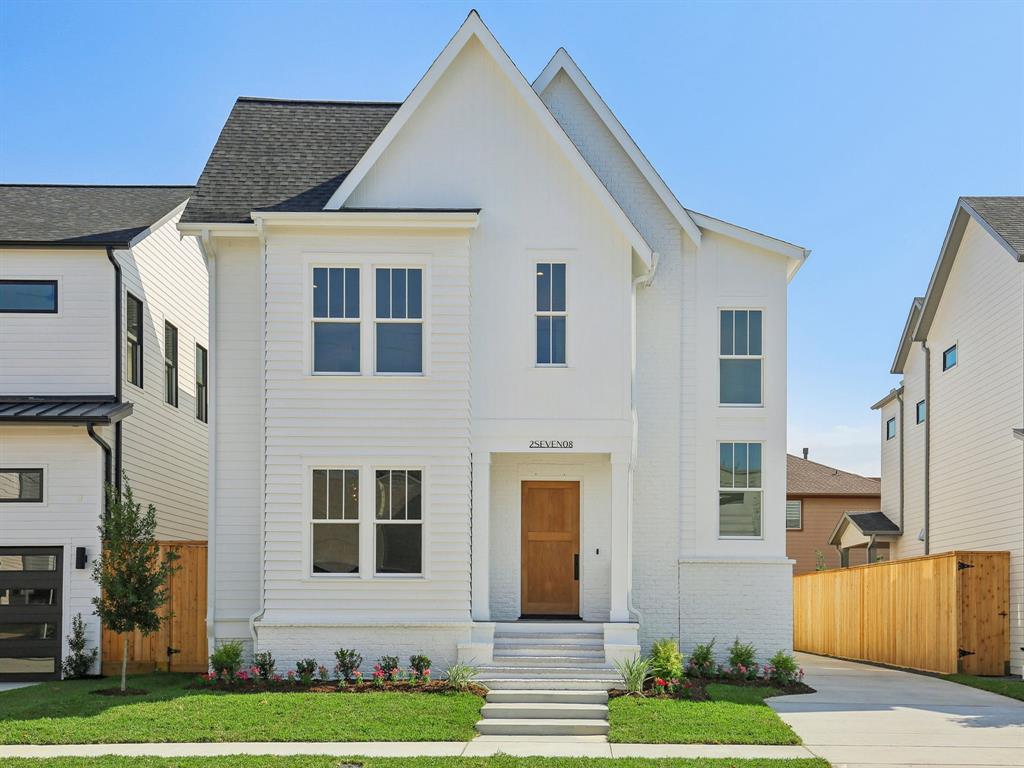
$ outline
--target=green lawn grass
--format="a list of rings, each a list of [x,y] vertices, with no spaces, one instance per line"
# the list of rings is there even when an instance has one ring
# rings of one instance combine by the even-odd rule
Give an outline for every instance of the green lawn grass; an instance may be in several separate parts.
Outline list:
[[[988,677],[960,674],[942,675],[943,679],[991,692],[1019,700],[1024,701],[1024,682],[1020,678],[1012,679],[997,677]]]
[[[170,674],[131,676],[127,685],[149,691],[146,696],[116,697],[97,695],[90,691],[118,684],[112,679],[56,682],[0,693],[0,744],[54,744],[163,742],[286,741],[465,741],[473,738],[483,700],[471,693],[225,693],[185,688],[195,677]]]
[[[829,768],[828,762],[821,759],[718,759],[560,758],[514,757],[500,755],[491,757],[350,758],[352,762],[365,768]],[[265,756],[235,756],[200,758],[152,758],[107,756],[94,758],[17,759],[5,761],[4,768],[336,768],[344,762],[344,758],[317,756],[271,757]]]
[[[763,700],[767,697],[780,694],[778,690],[766,687],[741,687],[709,683],[707,690],[711,700],[700,702],[670,699],[659,699],[624,696],[612,699],[609,703],[610,741],[621,743],[794,745],[800,743],[800,739]]]

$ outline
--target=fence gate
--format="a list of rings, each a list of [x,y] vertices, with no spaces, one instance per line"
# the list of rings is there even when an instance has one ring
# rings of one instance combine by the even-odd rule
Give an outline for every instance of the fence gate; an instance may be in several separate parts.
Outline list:
[[[207,543],[203,541],[159,541],[161,554],[172,548],[180,557],[174,562],[179,569],[171,577],[169,585],[170,598],[168,608],[173,614],[171,619],[162,624],[160,630],[146,637],[137,632],[128,639],[128,671],[134,673],[158,670],[178,672],[198,673],[207,671],[206,599],[207,591]],[[104,629],[102,633],[102,671],[104,675],[119,674],[123,647],[122,635]]]

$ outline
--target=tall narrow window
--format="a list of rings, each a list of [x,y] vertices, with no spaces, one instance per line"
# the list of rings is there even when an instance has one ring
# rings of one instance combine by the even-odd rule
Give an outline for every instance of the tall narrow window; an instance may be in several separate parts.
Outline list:
[[[957,345],[954,345],[948,348],[943,352],[942,359],[942,370],[946,372],[957,365]]]
[[[375,325],[376,343],[376,372],[387,374],[419,374],[423,372],[423,304],[422,270],[411,268],[378,268],[376,272],[376,321]]]
[[[762,342],[762,310],[733,310],[720,310],[720,405],[762,405],[762,369],[763,365]]]
[[[537,345],[536,352],[536,364],[540,366],[566,366],[566,335],[567,317],[566,294],[566,263],[537,263],[536,268],[536,302],[535,313]]]
[[[916,403],[916,423],[920,424],[924,422],[926,417],[926,400],[922,400]]]
[[[208,353],[205,348],[197,344],[196,347],[196,359],[195,363],[196,379],[196,418],[204,423],[208,422]]]
[[[892,417],[886,421],[886,440],[890,440],[896,438],[896,418]]]
[[[143,335],[143,302],[128,292],[126,304],[126,337],[127,341],[126,362],[128,381],[135,386],[143,387],[143,364],[144,358]]]
[[[11,313],[54,314],[58,312],[58,284],[56,280],[0,280],[0,313]]]
[[[178,407],[178,332],[176,327],[169,322],[165,322],[164,333],[164,358],[165,380],[165,401],[174,407]]]
[[[798,499],[796,500],[787,500],[786,505],[786,530],[798,530],[802,529],[802,501]]]
[[[422,573],[422,472],[418,470],[377,470],[375,474],[375,548],[375,569],[377,574],[392,574],[417,575]]]
[[[314,267],[313,272],[312,299],[313,333],[313,372],[323,374],[360,373],[360,269],[350,267],[340,268]]]
[[[0,468],[0,502],[24,503],[29,502],[41,503],[44,499],[43,494],[43,476],[44,472],[43,468],[23,469],[10,469]]]
[[[719,537],[724,538],[759,538],[762,532],[762,480],[761,459],[762,447],[760,443],[728,443],[720,443],[719,520]]]
[[[314,469],[312,473],[312,508],[311,512],[312,536],[312,570],[314,574],[325,573],[357,574],[359,570],[359,471],[355,469]]]

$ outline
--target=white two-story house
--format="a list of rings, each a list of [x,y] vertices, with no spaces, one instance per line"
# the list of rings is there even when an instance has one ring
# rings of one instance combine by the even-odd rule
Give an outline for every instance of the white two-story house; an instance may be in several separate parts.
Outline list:
[[[104,485],[128,477],[137,502],[156,505],[160,540],[205,540],[207,527],[207,433],[208,403],[207,268],[195,238],[182,238],[175,227],[192,187],[0,185],[0,681],[59,678],[73,616],[82,613],[91,646],[100,647],[100,626],[90,601],[98,592],[90,576],[93,558],[100,552],[98,527],[104,504]]]
[[[530,85],[473,12],[403,103],[324,102],[245,98],[236,101],[178,227],[199,238],[211,265],[210,643],[239,638],[251,649],[271,650],[282,665],[310,655],[326,664],[337,647],[359,648],[369,665],[381,654],[427,653],[441,669],[460,658],[483,666],[483,676],[530,675],[532,662],[513,653],[517,633],[587,639],[591,662],[607,666],[662,637],[679,637],[684,647],[718,638],[720,648],[737,636],[755,643],[764,657],[791,645],[791,562],[785,554],[787,284],[809,254],[804,248],[684,209],[563,49]]]
[[[890,372],[902,376],[901,384],[873,406],[881,418],[881,514],[865,520],[878,530],[867,530],[855,519],[836,530],[834,543],[849,547],[866,546],[868,541],[887,542],[893,560],[960,549],[1010,551],[1009,595],[1010,657],[1013,672],[1020,675],[1024,666],[1024,486],[1024,197],[968,197],[959,199],[925,295],[913,300]]]

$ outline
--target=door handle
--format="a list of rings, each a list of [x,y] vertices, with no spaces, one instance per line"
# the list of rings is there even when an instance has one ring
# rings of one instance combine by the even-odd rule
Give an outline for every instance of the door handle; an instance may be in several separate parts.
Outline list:
[[[575,553],[573,557],[574,559],[573,567],[574,573],[574,580],[579,582],[579,554]]]

